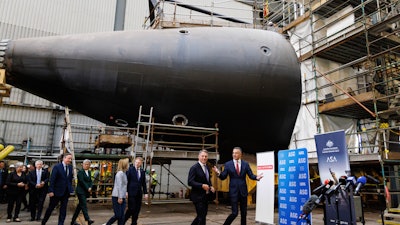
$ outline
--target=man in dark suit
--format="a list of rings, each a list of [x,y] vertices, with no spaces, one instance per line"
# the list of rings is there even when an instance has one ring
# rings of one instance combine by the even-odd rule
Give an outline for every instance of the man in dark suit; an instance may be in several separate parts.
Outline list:
[[[92,185],[91,174],[89,170],[91,162],[88,158],[83,161],[82,167],[84,167],[77,174],[77,178],[78,180],[76,190],[76,194],[78,198],[79,202],[77,206],[71,221],[71,225],[80,225],[76,221],[77,218],[81,210],[82,210],[85,220],[88,221],[88,225],[90,225],[94,223],[94,221],[90,219],[89,214],[88,216],[87,201],[87,197],[89,197],[92,190]]]
[[[6,194],[6,179],[8,174],[8,170],[6,168],[5,162],[1,160],[0,163],[0,204],[6,203],[5,192]]]
[[[258,175],[259,176],[254,175],[248,163],[241,159],[242,155],[242,149],[239,147],[235,147],[232,154],[233,160],[226,162],[224,167],[224,171],[220,172],[216,166],[212,169],[217,173],[218,177],[222,180],[226,179],[229,174],[230,179],[229,188],[229,195],[231,203],[231,214],[227,218],[224,225],[230,225],[237,216],[238,214],[238,202],[240,203],[241,219],[241,225],[246,225],[247,207],[247,199],[248,193],[246,179],[246,175],[253,180],[260,180],[263,176],[262,174]]]
[[[55,165],[51,172],[49,188],[49,193],[50,201],[44,217],[41,224],[45,225],[51,215],[52,212],[56,206],[60,203],[59,216],[58,221],[58,225],[63,225],[66,217],[66,213],[69,195],[74,192],[72,186],[73,173],[72,166],[70,166],[72,159],[72,155],[69,153],[65,153],[63,156],[62,162]]]
[[[210,176],[210,172],[207,165],[208,157],[208,150],[202,150],[199,152],[198,159],[199,161],[190,168],[188,178],[188,183],[192,188],[190,196],[190,200],[192,201],[195,206],[196,211],[197,215],[191,224],[194,225],[206,225],[206,217],[208,210],[208,200],[207,196],[210,192],[214,193],[215,191],[214,187],[212,187]]]
[[[43,161],[37,160],[35,163],[35,169],[30,171],[28,175],[29,195],[29,202],[31,217],[31,221],[35,220],[40,221],[42,213],[44,203],[48,189],[49,173],[47,170],[42,169],[43,165]]]
[[[143,194],[145,194],[145,199],[149,198],[148,197],[144,170],[141,168],[143,161],[142,157],[137,157],[133,167],[131,166],[127,172],[128,186],[127,184],[128,200],[128,208],[125,214],[125,223],[131,216],[132,218],[131,225],[137,225],[137,222],[141,207]]]

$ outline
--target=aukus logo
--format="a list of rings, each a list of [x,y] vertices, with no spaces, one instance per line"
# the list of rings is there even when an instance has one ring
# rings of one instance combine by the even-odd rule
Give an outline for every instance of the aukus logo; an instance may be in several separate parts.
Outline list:
[[[328,140],[326,144],[327,147],[330,148],[334,145],[333,141],[329,140]]]

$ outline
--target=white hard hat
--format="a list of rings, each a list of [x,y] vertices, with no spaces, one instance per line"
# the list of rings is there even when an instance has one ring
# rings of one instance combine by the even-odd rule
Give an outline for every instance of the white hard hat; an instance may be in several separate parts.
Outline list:
[[[11,168],[15,168],[14,164],[12,164],[8,167]]]
[[[155,171],[154,167],[153,169],[151,169],[152,172],[156,172]]]

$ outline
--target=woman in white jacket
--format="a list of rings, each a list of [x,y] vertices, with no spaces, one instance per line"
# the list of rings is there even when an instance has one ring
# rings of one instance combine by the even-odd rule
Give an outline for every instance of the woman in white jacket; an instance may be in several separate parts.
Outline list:
[[[117,219],[118,221],[118,225],[123,225],[124,223],[124,213],[126,205],[127,182],[126,170],[127,172],[129,165],[129,160],[130,159],[126,158],[124,159],[120,159],[118,163],[118,165],[117,172],[115,176],[114,185],[112,193],[112,201],[114,213],[114,216],[113,216],[109,219],[107,223],[103,224],[104,225],[109,225],[113,224]]]

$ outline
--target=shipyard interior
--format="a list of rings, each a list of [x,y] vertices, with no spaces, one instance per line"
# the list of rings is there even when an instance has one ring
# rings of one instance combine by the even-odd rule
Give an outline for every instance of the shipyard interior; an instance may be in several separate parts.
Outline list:
[[[246,184],[247,224],[400,224],[400,1],[396,0],[201,0],[100,0],[18,1],[0,0],[0,194],[0,224],[21,220],[23,224],[40,224],[49,204],[51,196],[46,195],[42,216],[31,218],[29,203],[31,192],[27,186],[18,218],[10,218],[7,210],[13,191],[6,184],[20,163],[33,170],[37,161],[43,162],[43,168],[50,172],[62,160],[65,153],[72,154],[73,188],[77,187],[78,171],[82,171],[85,158],[90,160],[90,176],[96,189],[86,196],[88,210],[95,224],[105,224],[113,214],[112,195],[120,159],[129,158],[132,167],[140,156],[149,198],[143,198],[137,224],[190,224],[197,215],[191,196],[196,192],[190,182],[189,169],[200,160],[201,150],[208,150],[207,179],[216,191],[208,203],[207,224],[222,224],[231,213],[232,179],[221,179],[235,157],[234,147],[241,146],[243,166],[248,163],[252,174],[247,173]],[[65,223],[69,223],[78,204],[78,193],[70,193]],[[92,224],[81,212],[74,224]],[[57,224],[59,211],[57,207],[47,224]],[[243,214],[239,213],[232,224],[243,224]]]

